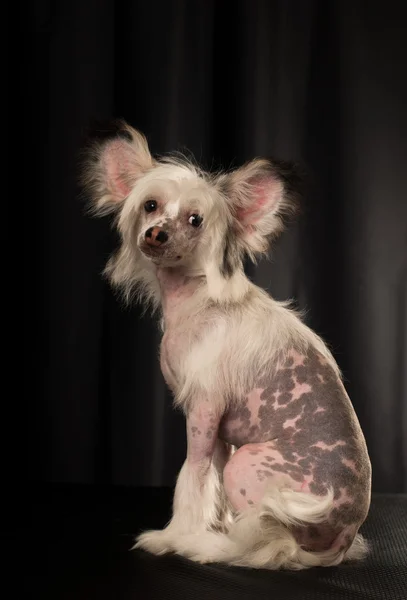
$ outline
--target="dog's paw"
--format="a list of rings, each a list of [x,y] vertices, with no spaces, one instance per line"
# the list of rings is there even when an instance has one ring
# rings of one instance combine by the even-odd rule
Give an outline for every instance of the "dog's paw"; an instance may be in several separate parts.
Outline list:
[[[136,538],[136,542],[132,549],[142,549],[156,555],[162,555],[167,553],[174,552],[174,548],[171,542],[171,535],[165,530],[150,530],[141,534]]]
[[[219,533],[211,532],[204,533],[184,535],[177,538],[174,542],[174,549],[175,553],[197,563],[204,564],[222,561],[224,557],[224,550],[222,547],[223,540],[227,537]]]

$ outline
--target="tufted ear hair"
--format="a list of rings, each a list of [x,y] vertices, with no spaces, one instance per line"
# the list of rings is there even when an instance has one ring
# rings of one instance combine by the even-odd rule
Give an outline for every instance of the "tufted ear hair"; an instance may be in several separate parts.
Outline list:
[[[147,141],[143,134],[134,129],[122,120],[117,120],[104,125],[94,126],[88,135],[82,154],[80,182],[91,203],[91,210],[98,215],[110,213],[120,207],[123,201],[130,193],[138,178],[155,165],[149,150]]]
[[[238,240],[248,254],[254,258],[256,254],[267,252],[271,239],[283,230],[285,217],[289,216],[297,212],[300,196],[303,189],[303,179],[299,169],[294,163],[273,160],[255,159],[228,174],[222,176],[221,185],[223,192],[227,198],[234,218],[235,230]]]

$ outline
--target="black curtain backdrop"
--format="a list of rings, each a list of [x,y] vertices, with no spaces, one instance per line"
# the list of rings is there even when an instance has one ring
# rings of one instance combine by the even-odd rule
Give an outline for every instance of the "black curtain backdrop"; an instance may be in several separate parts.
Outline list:
[[[137,307],[123,308],[99,274],[116,242],[108,219],[94,220],[85,217],[77,186],[77,157],[83,133],[91,120],[121,116],[147,135],[153,153],[189,149],[205,166],[232,166],[260,154],[304,161],[312,175],[313,187],[305,200],[302,218],[277,242],[271,261],[264,261],[249,274],[278,299],[295,298],[299,307],[307,309],[306,321],[329,342],[344,374],[347,388],[366,435],[373,466],[373,489],[380,492],[407,492],[407,32],[404,2],[371,3],[340,0],[238,0],[233,2],[209,0],[167,0],[144,2],[133,0],[72,0],[68,2],[44,1],[31,4],[29,40],[21,75],[24,80],[26,156],[32,169],[26,215],[30,222],[33,281],[26,292],[35,304],[35,336],[30,343],[30,363],[34,368],[29,405],[29,472],[31,480],[152,486],[173,484],[185,453],[184,419],[173,409],[157,363],[159,336],[155,323]]]

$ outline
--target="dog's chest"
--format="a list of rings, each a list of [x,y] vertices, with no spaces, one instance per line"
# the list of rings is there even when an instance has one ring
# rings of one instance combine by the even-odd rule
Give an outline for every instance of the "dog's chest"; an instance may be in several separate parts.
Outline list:
[[[210,335],[211,330],[210,326],[204,327],[198,316],[178,324],[174,327],[170,326],[166,329],[161,342],[160,351],[160,365],[165,381],[175,395],[179,392],[180,388],[184,385],[192,368],[194,372],[198,372],[200,367],[205,368],[208,361],[208,334]],[[213,349],[210,355],[212,361],[213,353]]]
[[[170,389],[175,393],[180,383],[180,369],[182,360],[183,342],[183,336],[175,331],[169,330],[164,333],[161,343],[160,350],[160,364],[162,373],[165,380]]]
[[[165,331],[160,346],[160,365],[165,381],[174,394],[182,383],[181,378],[183,362],[185,355],[188,351],[191,341],[194,337],[194,331],[196,327],[196,321],[193,317],[194,304],[193,299],[199,282],[189,279],[180,273],[167,269],[158,271],[158,276],[162,290],[162,299],[163,303]]]

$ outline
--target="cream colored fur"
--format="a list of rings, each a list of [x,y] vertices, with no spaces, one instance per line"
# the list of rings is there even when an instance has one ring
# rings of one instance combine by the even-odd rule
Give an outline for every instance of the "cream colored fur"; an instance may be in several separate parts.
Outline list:
[[[174,546],[176,552],[200,563],[217,562],[233,565],[256,568],[300,570],[317,566],[334,566],[344,561],[362,560],[368,552],[368,545],[361,535],[357,534],[352,545],[347,552],[332,550],[321,552],[308,552],[301,548],[286,525],[298,523],[319,523],[324,521],[332,508],[333,494],[328,494],[326,498],[319,499],[312,495],[285,489],[274,488],[269,491],[260,507],[247,510],[243,515],[237,517],[226,535],[213,531],[209,531],[180,536]]]

